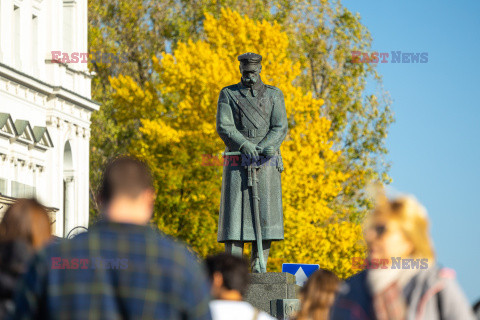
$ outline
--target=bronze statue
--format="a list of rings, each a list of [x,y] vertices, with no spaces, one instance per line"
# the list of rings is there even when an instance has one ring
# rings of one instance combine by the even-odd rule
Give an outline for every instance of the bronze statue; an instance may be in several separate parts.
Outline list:
[[[225,152],[226,158],[223,174],[218,234],[218,241],[224,243],[227,252],[242,256],[245,242],[253,242],[251,261],[252,272],[265,272],[271,241],[284,240],[281,180],[283,164],[279,148],[286,136],[288,128],[287,118],[283,93],[277,88],[263,83],[260,76],[262,56],[254,53],[246,53],[239,56],[241,77],[241,82],[222,89],[219,96],[216,121],[217,131],[226,146]],[[229,161],[229,157],[238,157],[233,161]]]

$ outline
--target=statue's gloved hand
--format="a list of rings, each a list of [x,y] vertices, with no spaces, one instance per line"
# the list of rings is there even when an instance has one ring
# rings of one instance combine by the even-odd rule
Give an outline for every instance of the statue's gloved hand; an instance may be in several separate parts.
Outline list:
[[[242,146],[242,147],[240,150],[241,152],[249,157],[256,158],[258,158],[258,152],[255,145],[252,143],[248,141]]]
[[[274,147],[273,146],[269,146],[269,147],[264,148],[264,150],[263,154],[269,157],[271,157],[275,155],[276,151]]]
[[[275,148],[272,146],[267,147],[263,148],[257,145],[256,147],[258,154],[261,154],[266,156],[271,157],[275,155]]]

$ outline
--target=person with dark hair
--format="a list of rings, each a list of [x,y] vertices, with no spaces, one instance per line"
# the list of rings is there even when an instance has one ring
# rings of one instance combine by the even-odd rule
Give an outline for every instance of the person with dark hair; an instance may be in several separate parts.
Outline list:
[[[35,258],[26,276],[16,301],[15,319],[33,318],[53,319],[211,319],[209,308],[210,295],[209,286],[205,270],[196,257],[182,244],[169,238],[148,225],[152,217],[155,197],[152,177],[148,166],[138,159],[127,156],[121,156],[110,161],[105,169],[99,192],[99,204],[102,211],[103,219],[84,233],[55,245],[49,246]]]
[[[206,263],[211,283],[211,294],[215,300],[209,302],[213,320],[244,320],[275,320],[264,312],[257,309],[247,302],[242,300],[247,291],[249,280],[249,276],[248,263],[242,258],[225,253],[207,257]]]
[[[34,252],[46,244],[51,238],[51,226],[48,214],[44,206],[34,199],[19,199],[7,210],[0,224],[0,319],[4,319],[7,313],[12,311],[14,307],[13,301],[15,288],[19,280],[26,270],[28,263]]]

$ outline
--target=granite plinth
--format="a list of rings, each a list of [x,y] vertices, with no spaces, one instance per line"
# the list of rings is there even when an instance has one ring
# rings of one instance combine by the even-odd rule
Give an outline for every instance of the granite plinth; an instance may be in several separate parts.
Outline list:
[[[282,300],[272,300],[270,310],[271,308],[271,315],[277,319],[282,320],[291,319],[300,309],[300,299],[284,299]]]
[[[278,318],[283,319],[283,315],[278,314],[283,305],[282,302],[277,302],[278,300],[291,299],[296,299],[300,288],[296,283],[296,279],[294,275],[286,273],[257,273],[251,274],[251,278],[249,288],[245,297],[245,300],[257,308],[277,317]]]

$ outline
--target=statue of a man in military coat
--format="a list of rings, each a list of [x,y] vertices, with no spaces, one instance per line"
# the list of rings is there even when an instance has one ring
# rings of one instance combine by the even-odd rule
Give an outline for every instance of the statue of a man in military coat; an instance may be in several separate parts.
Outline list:
[[[267,157],[274,160],[266,162],[256,170],[259,217],[263,250],[263,259],[266,267],[271,241],[284,239],[281,181],[281,174],[283,167],[280,151],[280,147],[287,134],[288,126],[284,98],[283,94],[280,89],[263,83],[260,76],[262,56],[254,53],[246,53],[239,56],[241,79],[239,83],[223,88],[219,96],[216,120],[217,132],[226,145],[225,154],[237,152],[241,154],[237,161],[224,161],[218,234],[218,241],[225,244],[227,252],[236,255],[243,255],[244,242],[253,242],[251,260],[252,272],[260,272],[252,189],[248,184],[249,176],[245,159],[257,159]]]

